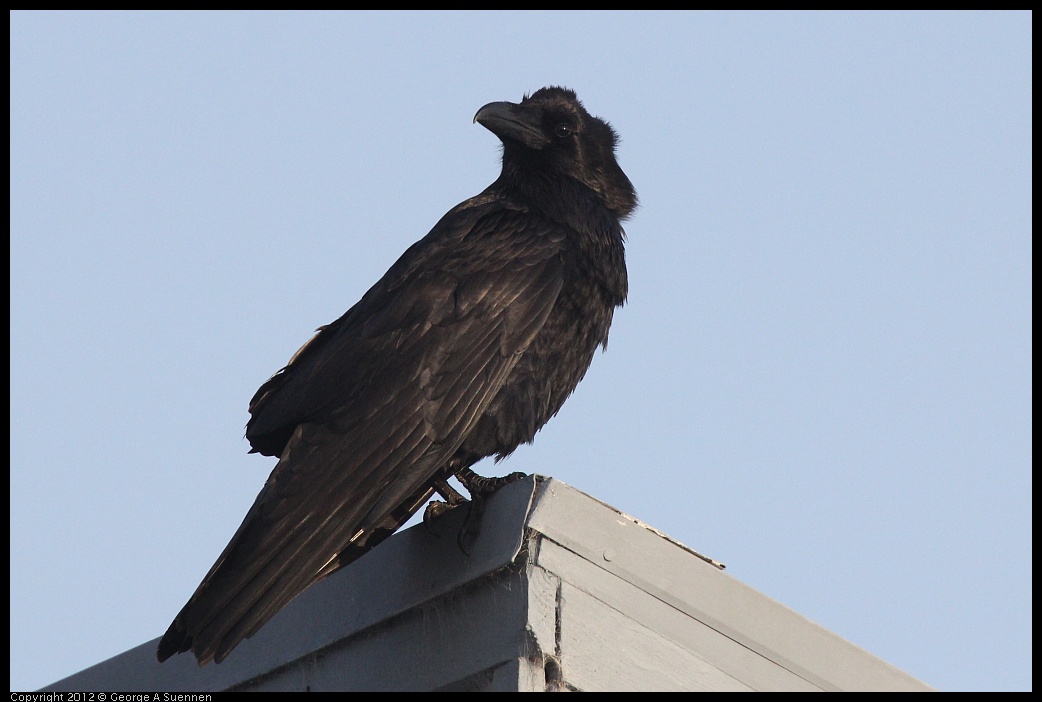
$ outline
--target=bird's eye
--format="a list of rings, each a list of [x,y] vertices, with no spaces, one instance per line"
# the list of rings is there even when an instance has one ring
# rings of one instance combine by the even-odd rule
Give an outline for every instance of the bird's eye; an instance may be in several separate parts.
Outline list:
[[[560,138],[564,138],[569,136],[572,134],[573,130],[571,126],[565,123],[562,123],[557,125],[554,129],[555,135]]]

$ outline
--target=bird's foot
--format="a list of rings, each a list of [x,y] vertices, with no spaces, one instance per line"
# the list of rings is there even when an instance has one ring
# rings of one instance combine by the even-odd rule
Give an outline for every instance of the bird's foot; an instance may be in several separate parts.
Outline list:
[[[469,502],[461,494],[449,485],[445,479],[434,480],[434,488],[445,501],[434,500],[428,503],[424,511],[423,520],[425,526],[431,534],[437,535],[433,525],[433,520],[459,506]]]
[[[493,478],[487,478],[477,474],[469,468],[463,468],[455,474],[471,495],[470,506],[460,530],[457,539],[460,549],[469,556],[468,542],[473,542],[480,534],[482,520],[486,505],[487,498],[497,490],[507,485],[527,477],[526,473],[514,472],[505,476]]]

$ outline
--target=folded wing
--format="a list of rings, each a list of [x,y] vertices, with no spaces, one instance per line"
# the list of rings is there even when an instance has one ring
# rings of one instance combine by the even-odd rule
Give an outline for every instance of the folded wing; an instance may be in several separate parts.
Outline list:
[[[545,322],[563,285],[564,235],[558,226],[528,212],[474,199],[450,211],[426,238],[415,244],[359,302],[340,319],[321,330],[253,399],[247,435],[256,451],[281,457],[234,537],[161,640],[159,660],[191,648],[200,662],[218,661],[312,583],[358,557],[399,526],[431,495],[433,483],[501,387],[517,360]]]

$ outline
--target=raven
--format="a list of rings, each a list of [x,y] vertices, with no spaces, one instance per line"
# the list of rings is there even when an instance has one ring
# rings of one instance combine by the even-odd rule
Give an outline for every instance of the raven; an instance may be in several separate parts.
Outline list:
[[[613,313],[627,298],[623,221],[637,206],[636,192],[616,161],[617,135],[608,123],[589,114],[570,89],[546,86],[517,103],[495,102],[483,106],[473,118],[502,140],[502,175],[483,192],[453,208],[339,319],[323,327],[251,399],[246,435],[254,452],[280,458],[237,532],[158,644],[158,661],[191,649],[200,665],[221,660],[307,587],[363,555],[396,530],[437,492],[453,506],[465,500],[445,482],[455,475],[471,494],[472,504],[521,473],[493,480],[476,475],[470,467],[487,456],[504,457],[532,438],[559,409],[584,376],[598,346],[606,346]]]

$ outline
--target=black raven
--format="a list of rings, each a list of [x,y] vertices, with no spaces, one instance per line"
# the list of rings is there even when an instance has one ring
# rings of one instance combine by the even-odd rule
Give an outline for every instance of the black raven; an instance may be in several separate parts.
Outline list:
[[[528,441],[555,415],[586,373],[597,347],[606,345],[614,310],[627,299],[623,220],[635,209],[638,198],[615,158],[617,136],[609,124],[589,114],[570,89],[546,87],[515,103],[495,102],[482,106],[473,119],[498,136],[503,144],[501,176],[482,193],[454,207],[339,319],[321,329],[252,398],[246,435],[254,451],[280,459],[237,532],[160,641],[158,660],[191,649],[200,665],[221,660],[310,585],[358,558],[396,530],[437,491],[453,505],[463,500],[445,481],[457,476],[476,502],[505,481],[478,477],[470,467],[487,456],[503,458]]]

